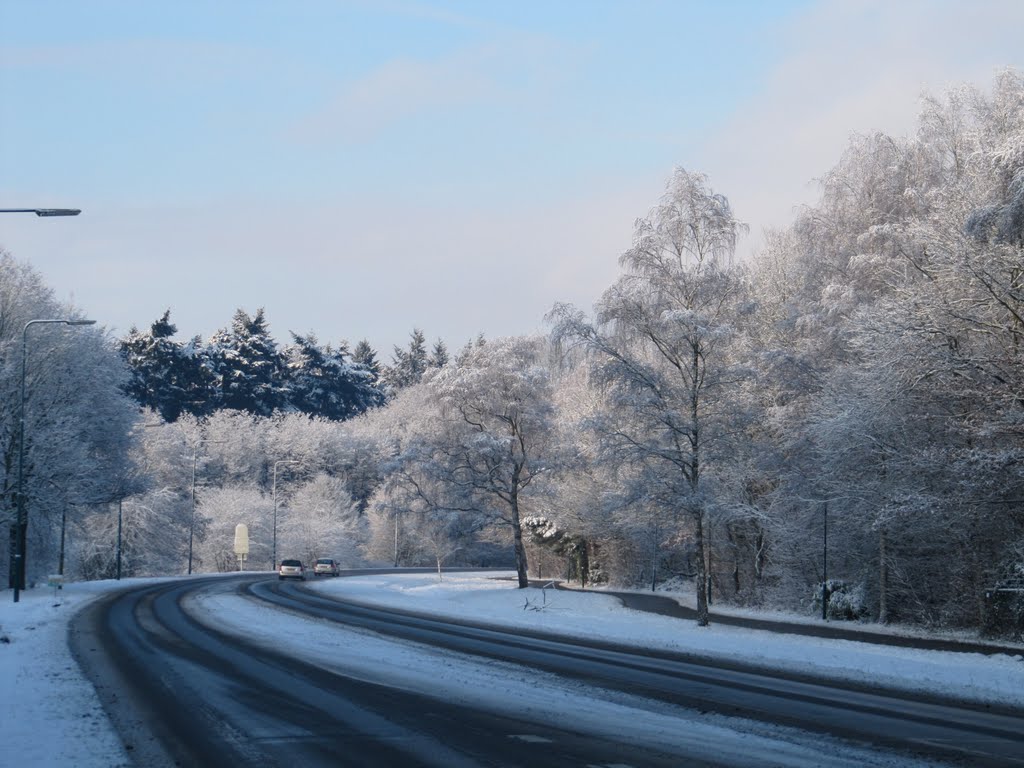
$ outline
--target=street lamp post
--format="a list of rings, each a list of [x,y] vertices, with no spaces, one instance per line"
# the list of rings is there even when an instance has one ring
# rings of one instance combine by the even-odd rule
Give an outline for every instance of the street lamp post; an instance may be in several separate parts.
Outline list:
[[[67,515],[67,501],[62,506],[61,528],[58,564],[58,575],[64,576],[65,542]]]
[[[830,595],[828,585],[827,549],[828,547],[828,503],[823,501],[823,572],[822,595],[822,619],[828,622],[828,607]]]
[[[120,580],[122,571],[122,538],[123,516],[122,511],[123,499],[118,498],[118,514],[117,537],[116,560],[116,580]]]
[[[196,502],[196,491],[197,469],[198,450],[201,446],[209,444],[221,444],[226,441],[214,441],[206,440],[200,437],[193,446],[192,478],[191,483],[191,505],[189,539],[188,570],[188,574],[191,575],[193,567],[193,550]]]
[[[198,441],[193,447],[192,477],[191,488],[191,504],[188,557],[188,566],[187,571],[188,575],[192,575],[193,557],[194,527],[195,523],[196,493],[196,484],[197,462],[199,443]]]
[[[40,324],[61,324],[71,326],[95,325],[96,320],[50,319],[35,319],[27,322],[23,328],[21,384],[19,430],[19,443],[17,489],[17,511],[15,529],[15,551],[12,565],[14,586],[14,602],[19,602],[19,590],[25,588],[27,531],[27,510],[25,505],[24,486],[25,411],[26,399],[27,339],[29,326]]]
[[[297,464],[301,462],[291,460],[279,460],[274,462],[272,492],[273,504],[272,550],[272,569],[276,567],[277,563],[276,549],[277,531],[277,512],[276,489],[277,467],[282,464]]]

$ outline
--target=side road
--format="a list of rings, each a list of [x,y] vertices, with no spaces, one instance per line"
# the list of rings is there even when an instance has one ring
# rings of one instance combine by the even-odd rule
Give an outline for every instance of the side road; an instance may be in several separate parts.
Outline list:
[[[869,626],[853,623],[825,622],[817,624],[726,615],[711,610],[710,615],[711,624],[732,626],[805,636],[812,636],[886,645],[930,650],[985,654],[989,655],[1004,654],[1011,656],[1024,657],[1024,644],[974,641],[965,641],[892,634],[881,631],[872,631]],[[585,590],[616,597],[630,609],[695,621],[697,616],[697,610],[681,605],[676,599],[662,595],[602,590]],[[560,582],[555,585],[559,589],[580,589]]]

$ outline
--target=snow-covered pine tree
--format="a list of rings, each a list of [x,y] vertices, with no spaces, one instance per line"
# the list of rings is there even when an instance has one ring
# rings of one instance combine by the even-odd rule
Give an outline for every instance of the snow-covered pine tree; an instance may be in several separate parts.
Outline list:
[[[286,404],[286,393],[284,386],[284,360],[270,334],[264,311],[261,307],[252,317],[241,308],[236,311],[230,327],[219,331],[212,337],[208,346],[208,359],[216,380],[216,386],[219,391],[219,407],[245,411],[266,417]]]
[[[286,349],[289,404],[300,412],[336,421],[345,420],[383,403],[383,396],[375,385],[373,376],[366,367],[347,360],[347,346],[343,343],[336,349],[320,347],[313,333],[302,336],[292,333],[294,343]]]
[[[198,338],[184,345],[174,340],[177,328],[170,320],[170,309],[152,324],[148,332],[140,332],[133,326],[126,337],[118,343],[118,347],[130,370],[131,377],[126,389],[127,394],[141,405],[156,411],[166,422],[175,422],[184,411],[198,415],[206,412],[213,399],[212,377],[206,365]]]
[[[443,368],[449,361],[450,357],[446,344],[439,338],[435,343],[427,362],[428,366],[434,368]]]
[[[356,344],[351,356],[353,363],[363,366],[371,375],[372,382],[375,386],[380,379],[381,367],[375,351],[365,338]]]
[[[394,392],[420,382],[428,366],[428,355],[424,333],[419,328],[414,328],[411,334],[408,347],[405,351],[396,345],[394,348],[392,365],[386,368],[384,372],[384,378],[387,386]]]

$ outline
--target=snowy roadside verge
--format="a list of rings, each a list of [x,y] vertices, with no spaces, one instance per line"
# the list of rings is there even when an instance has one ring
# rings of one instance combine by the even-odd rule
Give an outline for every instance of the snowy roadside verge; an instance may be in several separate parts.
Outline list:
[[[0,698],[0,740],[3,744],[0,766],[75,766],[79,768],[121,768],[131,765],[120,739],[107,719],[92,685],[81,672],[68,647],[68,629],[71,618],[89,602],[113,590],[142,582],[142,580],[71,583],[58,592],[43,588],[22,591],[18,604],[13,603],[9,590],[0,606],[0,685],[6,695]]]
[[[352,577],[319,582],[317,590],[364,602],[498,624],[560,633],[572,636],[671,651],[869,685],[873,684],[987,704],[1024,708],[1024,655],[1015,656],[918,650],[851,641],[778,634],[767,631],[724,626],[699,627],[693,622],[625,609],[615,597],[599,593],[516,588],[515,583],[492,574],[445,574],[442,582],[433,574],[407,574]]]

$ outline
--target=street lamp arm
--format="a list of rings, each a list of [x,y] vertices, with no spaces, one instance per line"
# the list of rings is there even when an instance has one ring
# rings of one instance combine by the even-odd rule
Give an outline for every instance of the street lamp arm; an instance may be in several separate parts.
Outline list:
[[[77,319],[34,319],[26,322],[23,328],[23,346],[27,336],[26,336],[29,326],[36,324],[62,324],[70,326],[87,326],[96,324],[97,320]]]
[[[15,208],[13,209],[0,209],[0,213],[33,213],[39,217],[77,216],[81,213],[81,209],[45,208]]]

